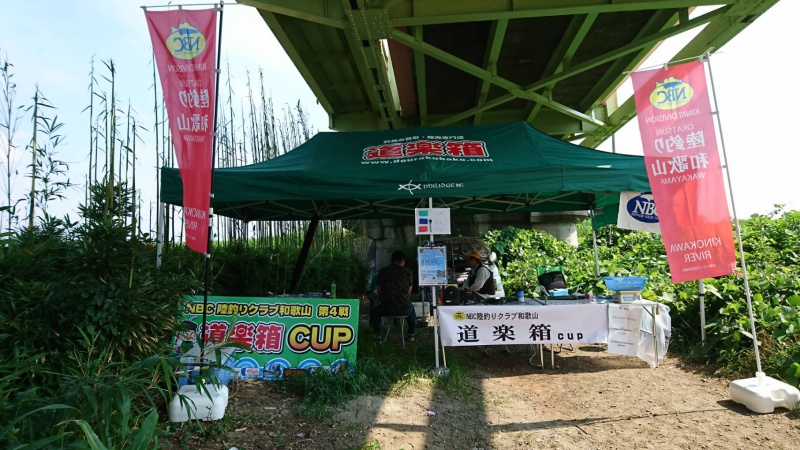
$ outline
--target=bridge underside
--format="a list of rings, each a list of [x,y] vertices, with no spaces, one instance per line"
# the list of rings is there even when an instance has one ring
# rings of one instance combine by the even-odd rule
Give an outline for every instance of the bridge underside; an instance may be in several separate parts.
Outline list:
[[[694,30],[700,32],[672,57],[671,62],[715,52],[778,1],[764,0],[613,0],[497,0],[237,0],[257,8],[328,114],[331,129],[342,131],[371,130],[420,126],[488,124],[524,120],[545,133],[595,148],[636,115],[632,99],[617,99],[617,88],[662,41]]]

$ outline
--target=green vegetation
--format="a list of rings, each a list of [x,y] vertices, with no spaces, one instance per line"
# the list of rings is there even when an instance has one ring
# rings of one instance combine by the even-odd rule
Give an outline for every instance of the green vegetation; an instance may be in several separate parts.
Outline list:
[[[659,235],[624,230],[611,226],[599,230],[597,235],[600,277],[596,277],[590,227],[586,222],[579,227],[579,246],[574,248],[542,232],[509,228],[489,232],[485,239],[498,255],[501,274],[507,286],[533,293],[536,282],[536,266],[562,265],[568,284],[584,292],[605,293],[602,276],[648,276],[645,298],[667,304],[671,309],[673,331],[670,350],[673,354],[685,355],[707,364],[720,375],[735,377],[751,377],[756,370],[744,289],[744,280],[739,274],[705,280],[706,296],[707,342],[701,342],[698,289],[697,283],[671,284],[663,243]],[[800,268],[797,264],[800,250],[800,212],[777,209],[767,215],[755,215],[741,223],[743,244],[761,353],[763,369],[770,375],[797,386],[800,372]]]

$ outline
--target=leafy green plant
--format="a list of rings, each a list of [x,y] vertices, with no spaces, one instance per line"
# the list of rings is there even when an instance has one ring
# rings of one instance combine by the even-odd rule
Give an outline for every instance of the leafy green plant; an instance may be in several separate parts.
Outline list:
[[[649,278],[642,297],[664,303],[671,308],[672,326],[671,352],[690,355],[713,365],[720,374],[733,375],[752,374],[755,368],[749,320],[746,305],[743,279],[735,274],[705,281],[705,305],[707,320],[707,341],[701,343],[700,303],[697,283],[672,284],[663,244],[659,235],[617,229],[611,225],[597,231],[600,277],[595,272],[590,228],[584,225],[580,227],[579,247],[573,248],[541,232],[510,227],[488,232],[485,239],[499,257],[500,271],[507,286],[531,292],[536,283],[536,266],[563,265],[569,285],[579,286],[582,292],[607,293],[601,277],[637,275]],[[800,247],[800,213],[796,211],[785,212],[780,206],[766,216],[756,215],[740,223],[763,366],[766,372],[797,385],[800,344],[798,340],[800,291],[800,267],[796,264]]]

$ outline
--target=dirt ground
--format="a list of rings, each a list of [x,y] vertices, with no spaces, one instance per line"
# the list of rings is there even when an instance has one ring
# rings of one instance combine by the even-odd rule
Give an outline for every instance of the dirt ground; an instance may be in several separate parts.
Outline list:
[[[299,414],[297,400],[276,384],[264,382],[233,382],[226,416],[203,443],[178,429],[172,444],[180,448],[239,450],[264,449],[498,449],[544,448],[553,449],[730,449],[800,449],[800,413],[779,409],[773,414],[756,414],[729,400],[727,381],[708,377],[670,357],[654,370],[638,359],[607,354],[603,345],[591,345],[563,351],[555,356],[556,367],[551,369],[548,359],[544,370],[530,365],[527,346],[509,347],[510,353],[495,347],[489,356],[479,348],[448,348],[447,358],[469,368],[469,376],[460,393],[450,396],[442,389],[433,389],[430,380],[420,379],[395,396],[362,396],[352,400],[331,419],[311,421]],[[404,351],[411,351],[414,345],[432,345],[432,330],[423,328],[423,335]],[[382,345],[400,345],[397,341]]]

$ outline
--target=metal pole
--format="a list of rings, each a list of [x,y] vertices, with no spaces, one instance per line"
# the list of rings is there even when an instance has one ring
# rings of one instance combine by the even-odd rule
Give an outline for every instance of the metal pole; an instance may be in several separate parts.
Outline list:
[[[698,281],[698,287],[699,307],[701,326],[701,341],[704,342],[706,341],[706,329],[705,312],[704,299],[705,293],[704,282],[702,279]]]
[[[218,120],[217,116],[219,99],[219,94],[218,90],[220,74],[220,60],[222,44],[223,2],[221,1],[219,5],[219,29],[218,34],[215,85],[214,122],[211,164],[210,187],[210,193],[207,248],[205,256],[204,287],[203,306],[202,325],[200,339],[200,347],[201,351],[200,360],[201,373],[205,358],[206,346],[205,335],[207,323],[207,313],[208,295],[210,280],[210,266],[211,252],[213,237],[213,174],[216,156],[217,138],[217,128]]]
[[[594,210],[590,210],[590,215],[592,232],[593,250],[594,251],[595,269],[596,276],[599,280],[600,275],[599,260],[599,256],[596,237],[595,226],[595,219]]]
[[[657,325],[656,321],[657,321],[658,308],[659,304],[654,302],[653,309],[653,315],[652,313],[653,325],[652,330],[654,338],[654,351],[655,367],[657,367],[659,362],[658,353],[658,342],[657,329]]]
[[[157,243],[156,268],[160,268],[162,260],[162,254],[164,235],[163,229],[164,215],[164,209],[167,206],[157,201]]]
[[[723,165],[727,178],[730,196],[739,251],[746,298],[757,366],[757,374],[762,373],[759,349],[752,305],[750,286],[744,257],[744,253],[738,217],[736,212],[735,203],[731,179],[727,158],[721,122],[716,95],[710,61],[710,54],[707,52],[703,58],[708,66],[712,94],[714,101],[715,114],[720,132],[720,139],[723,157]]]
[[[438,315],[438,310],[436,307],[437,302],[435,296],[435,287],[430,285],[431,299],[431,308],[434,313],[434,335],[435,357],[435,367],[438,368],[439,366],[439,335],[437,315]],[[434,237],[432,227],[429,222],[429,227],[431,227],[431,232],[429,240],[429,244],[432,245]],[[429,208],[433,208],[433,201],[432,197],[429,197]]]

